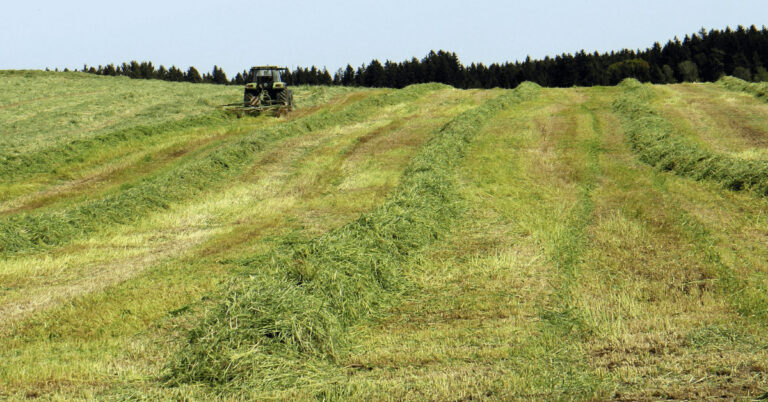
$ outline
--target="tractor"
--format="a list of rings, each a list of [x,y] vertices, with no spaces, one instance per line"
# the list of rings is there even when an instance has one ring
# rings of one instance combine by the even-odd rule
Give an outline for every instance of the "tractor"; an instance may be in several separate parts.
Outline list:
[[[281,79],[281,73],[288,72],[289,69],[275,66],[257,66],[252,68],[246,77],[246,82],[243,103],[237,103],[221,105],[223,109],[234,113],[239,117],[245,114],[256,115],[266,111],[271,111],[277,116],[281,116],[293,110],[294,103],[292,90],[287,89],[287,84]]]
[[[259,112],[265,110],[274,110],[279,114],[287,113],[293,109],[293,93],[281,79],[281,73],[288,72],[288,69],[275,66],[258,66],[252,68],[248,76],[244,91],[244,97],[243,108],[247,111],[254,111]]]

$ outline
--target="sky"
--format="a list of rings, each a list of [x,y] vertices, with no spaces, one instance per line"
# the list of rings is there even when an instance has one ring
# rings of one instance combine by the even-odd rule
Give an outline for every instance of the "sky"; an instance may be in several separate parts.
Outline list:
[[[230,77],[252,65],[275,64],[291,67],[316,65],[334,71],[349,64],[355,67],[369,63],[372,59],[402,61],[413,57],[422,58],[432,49],[456,52],[462,63],[482,62],[486,64],[571,53],[584,49],[588,52],[648,48],[656,41],[661,42],[705,29],[756,25],[760,27],[768,23],[768,0],[568,0],[491,1],[417,0],[356,1],[340,0],[317,1],[141,0],[125,1],[61,0],[7,1],[0,8],[0,69],[82,68],[83,64],[102,65],[134,60],[184,68],[193,65],[203,73],[218,64]]]

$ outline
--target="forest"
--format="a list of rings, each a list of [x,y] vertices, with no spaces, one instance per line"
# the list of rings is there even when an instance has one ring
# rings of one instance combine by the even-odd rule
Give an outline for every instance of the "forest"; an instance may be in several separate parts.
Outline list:
[[[369,63],[355,68],[350,65],[331,74],[326,68],[310,67],[296,67],[283,77],[289,85],[322,85],[403,88],[412,84],[435,82],[447,84],[459,88],[516,88],[521,82],[530,81],[546,87],[558,87],[614,85],[627,78],[658,84],[689,82],[714,82],[725,74],[749,81],[768,81],[768,28],[759,29],[753,25],[749,29],[739,25],[735,31],[729,27],[723,30],[702,30],[681,40],[676,37],[662,46],[658,41],[645,50],[624,50],[605,53],[581,51],[542,59],[489,64],[473,63],[464,66],[456,53],[442,50],[429,52],[422,60],[414,58],[400,62],[373,60]],[[185,70],[175,67],[156,66],[150,61],[132,61],[121,65],[91,66],[84,65],[81,71],[102,75],[122,75],[138,79],[151,79],[232,85],[243,85],[248,79],[248,71],[239,72],[230,79],[222,69],[215,65],[210,73],[202,74],[193,66]]]

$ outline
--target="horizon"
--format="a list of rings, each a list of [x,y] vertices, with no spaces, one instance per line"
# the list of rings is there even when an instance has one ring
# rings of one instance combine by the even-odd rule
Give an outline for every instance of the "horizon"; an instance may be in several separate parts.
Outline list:
[[[301,2],[279,7],[280,12],[264,15],[263,10],[271,10],[272,3],[260,2],[243,6],[240,2],[228,1],[211,8],[209,3],[199,1],[157,3],[141,0],[125,10],[107,6],[92,0],[62,4],[32,3],[8,5],[9,15],[17,17],[0,27],[0,47],[6,54],[0,60],[1,69],[81,69],[83,65],[94,66],[136,61],[150,61],[157,66],[195,67],[202,73],[211,71],[214,65],[221,67],[229,77],[258,64],[279,64],[290,68],[315,66],[333,73],[348,64],[356,68],[373,60],[398,62],[426,56],[432,49],[456,53],[463,65],[523,62],[528,57],[539,59],[584,51],[588,53],[646,49],[653,45],[707,30],[766,25],[755,15],[765,15],[768,5],[754,0],[741,2],[736,6],[710,1],[682,1],[671,4],[658,0],[638,4],[603,0],[584,0],[563,4],[550,0],[535,3],[487,1],[469,6],[464,3],[427,1],[414,4],[400,0],[363,7],[346,0],[321,4]],[[259,35],[242,34],[255,29]]]
[[[733,31],[740,29],[750,30],[754,27],[759,30],[768,30],[768,26],[751,24],[749,27],[741,25],[734,27],[727,26],[723,28],[702,28],[696,32],[674,37],[663,41],[656,41],[652,44],[644,48],[631,49],[627,48],[617,49],[601,52],[596,50],[591,52],[584,49],[552,55],[546,55],[541,58],[531,58],[531,61],[537,61],[549,58],[553,59],[563,56],[572,56],[582,52],[588,55],[598,54],[603,55],[625,51],[642,52],[650,50],[658,42],[662,48],[668,43],[678,40],[682,42],[687,37],[701,36],[702,31],[709,33],[713,31],[725,32],[729,29]],[[389,61],[398,63],[416,59],[421,61],[432,53],[444,52],[456,55],[462,66],[467,67],[473,64],[489,66],[493,65],[520,64],[527,60],[515,60],[497,61],[486,64],[482,62],[463,62],[459,54],[450,50],[442,49],[430,49],[421,57],[413,56],[409,58],[400,60],[382,60],[375,58],[359,66],[354,66],[348,63],[334,70],[330,70],[324,67],[314,65],[292,66],[294,70],[299,67],[309,69],[314,67],[321,71],[328,71],[331,75],[344,69],[348,65],[354,68],[367,66],[375,60],[383,63]],[[110,64],[116,67],[135,62],[142,63],[146,62],[151,63],[156,68],[163,67],[167,68],[176,67],[185,72],[193,66],[201,74],[211,73],[214,67],[221,67],[215,64],[209,71],[195,65],[185,66],[173,64],[169,65],[157,64],[150,60],[126,60],[119,63],[112,63],[93,65],[87,65],[87,67],[105,67]],[[48,71],[62,71],[67,70],[75,72],[81,72],[84,66],[74,67],[64,66],[65,67],[47,67],[40,69],[19,69],[17,70]],[[231,75],[224,70],[228,79],[232,79],[239,73],[247,72],[251,66],[239,71],[235,71]],[[13,68],[6,71],[13,71]],[[529,54],[526,58],[530,58]]]

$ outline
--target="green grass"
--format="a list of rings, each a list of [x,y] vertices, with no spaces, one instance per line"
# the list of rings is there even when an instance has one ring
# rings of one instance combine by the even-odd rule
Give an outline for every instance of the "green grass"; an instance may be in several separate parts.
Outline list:
[[[724,76],[716,83],[730,90],[744,92],[750,94],[763,101],[768,101],[768,84],[764,83],[752,83],[733,77]]]
[[[218,105],[231,102],[240,96],[240,88],[131,80],[124,77],[97,77],[81,73],[65,73],[54,75],[32,71],[0,72],[0,113],[8,122],[0,139],[4,143],[0,148],[0,201],[56,187],[59,183],[78,179],[86,180],[111,168],[135,163],[128,160],[151,147],[166,147],[191,133],[196,139],[207,133],[234,133],[249,127],[272,124],[269,119],[247,119],[235,121],[218,109]],[[294,90],[302,99],[300,107],[309,109],[354,91],[346,88],[324,89],[300,87]]]
[[[290,243],[277,248],[272,254],[245,263],[247,277],[237,278],[222,303],[191,333],[189,345],[171,367],[168,375],[170,383],[199,381],[215,385],[235,383],[266,388],[282,385],[296,377],[285,377],[285,366],[274,360],[295,360],[301,355],[335,358],[346,328],[362,320],[374,317],[404,285],[401,266],[412,253],[441,237],[458,214],[458,197],[452,185],[452,168],[460,161],[465,145],[484,123],[507,104],[530,97],[535,91],[532,85],[525,85],[510,95],[504,95],[458,116],[436,134],[435,138],[411,161],[398,188],[385,204],[354,222],[317,239]]]
[[[421,85],[400,91],[397,95],[385,94],[365,100],[337,111],[324,111],[300,118],[279,126],[256,131],[237,142],[218,147],[209,154],[190,163],[148,178],[124,190],[96,201],[87,202],[62,211],[36,214],[20,214],[4,219],[3,228],[0,232],[0,254],[10,254],[36,247],[59,245],[79,235],[85,234],[104,226],[128,223],[142,214],[167,207],[171,203],[199,195],[201,191],[213,189],[217,183],[225,181],[253,162],[254,155],[268,143],[281,138],[304,134],[336,124],[350,123],[358,120],[377,109],[399,101],[410,100],[430,90],[431,86]]]
[[[646,85],[628,82],[618,87],[462,91],[440,85],[420,85],[401,90],[296,87],[298,109],[286,117],[229,118],[213,110],[213,105],[238,101],[238,88],[120,79],[71,73],[0,72],[0,114],[12,122],[2,140],[15,167],[5,165],[0,182],[0,393],[2,399],[366,400],[655,399],[756,398],[768,392],[768,339],[765,335],[768,280],[768,235],[761,175],[768,108],[751,84],[726,79],[718,84]]]
[[[768,196],[768,162],[759,160],[746,160],[708,151],[681,137],[675,131],[675,127],[662,117],[650,104],[655,96],[651,87],[641,84],[635,80],[625,80],[620,86],[624,91],[614,104],[614,108],[624,121],[625,130],[633,147],[643,161],[664,170],[670,171],[699,180],[712,180],[720,183],[726,188],[732,190],[747,189]]]

